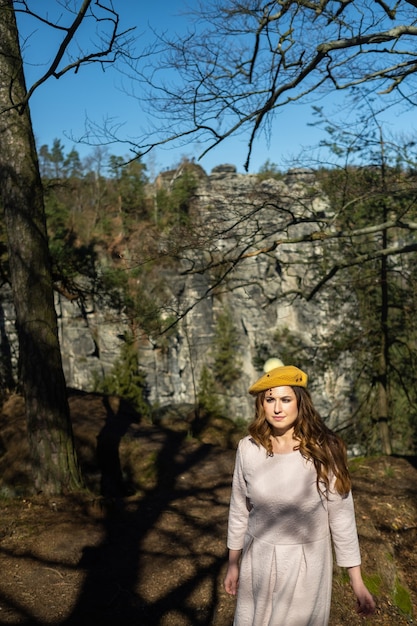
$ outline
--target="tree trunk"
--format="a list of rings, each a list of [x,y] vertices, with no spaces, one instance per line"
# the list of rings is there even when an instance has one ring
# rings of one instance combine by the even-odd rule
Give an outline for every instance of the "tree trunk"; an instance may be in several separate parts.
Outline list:
[[[19,342],[20,379],[25,399],[27,423],[35,490],[52,495],[79,488],[82,481],[75,451],[59,343],[46,229],[43,194],[34,138],[28,106],[13,108],[14,104],[22,102],[26,92],[18,34],[12,0],[0,0],[0,183],[8,241],[9,263]]]
[[[381,312],[381,340],[378,384],[378,419],[381,447],[383,454],[392,455],[392,448],[389,427],[389,411],[388,388],[388,363],[389,359],[388,348],[388,343],[389,339],[388,332],[388,294],[386,258],[382,258],[381,273],[381,291],[382,295]],[[385,236],[384,238],[384,245],[386,245]]]
[[[379,364],[378,391],[378,418],[381,447],[383,454],[392,455],[392,447],[390,435],[389,420],[389,404],[388,389],[389,367],[389,329],[388,325],[389,311],[388,284],[388,269],[386,256],[382,256],[380,271],[381,309],[380,318],[381,342]],[[386,180],[386,166],[383,135],[380,128],[381,164],[381,174],[384,191],[387,195]],[[388,216],[388,209],[385,195],[382,204],[382,217],[383,223],[386,223]],[[382,249],[387,249],[388,245],[388,231],[384,228],[382,232]]]

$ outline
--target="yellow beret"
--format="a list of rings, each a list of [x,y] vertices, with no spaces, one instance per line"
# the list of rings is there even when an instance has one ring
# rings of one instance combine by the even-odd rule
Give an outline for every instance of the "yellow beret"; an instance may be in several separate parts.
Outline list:
[[[267,372],[252,385],[249,389],[249,393],[254,395],[262,391],[264,391],[273,387],[282,386],[296,386],[307,387],[307,383],[308,377],[306,373],[294,366],[285,366],[277,367]]]

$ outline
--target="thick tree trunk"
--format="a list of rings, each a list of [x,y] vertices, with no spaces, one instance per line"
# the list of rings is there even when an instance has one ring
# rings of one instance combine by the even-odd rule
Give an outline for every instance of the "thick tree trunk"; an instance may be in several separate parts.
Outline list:
[[[392,449],[389,426],[389,409],[388,386],[388,371],[389,359],[388,344],[389,340],[388,321],[388,307],[387,260],[383,258],[381,264],[381,320],[381,341],[378,382],[378,419],[381,447],[383,454],[392,455]],[[387,242],[384,230],[383,244],[386,248]]]
[[[20,377],[25,398],[28,430],[35,489],[48,494],[56,494],[79,488],[82,482],[75,452],[58,337],[56,313],[54,306],[51,270],[46,232],[43,194],[31,121],[28,107],[17,109],[12,106],[22,101],[26,92],[18,34],[12,0],[0,0],[0,183],[8,240],[9,262],[19,341]]]
[[[389,316],[388,273],[387,258],[382,255],[380,273],[381,303],[380,325],[381,331],[381,341],[379,365],[378,406],[378,419],[382,453],[388,455],[392,455],[392,447],[390,435],[389,420],[389,411],[390,411],[388,390],[389,368],[389,328],[388,324]],[[382,129],[380,129],[380,140],[382,161],[381,166],[381,173],[384,190],[387,194],[386,183],[386,167],[384,143]],[[388,233],[386,228],[382,232],[382,249],[387,249],[388,245]],[[386,223],[388,216],[388,207],[384,198],[382,206],[383,210],[382,220]]]

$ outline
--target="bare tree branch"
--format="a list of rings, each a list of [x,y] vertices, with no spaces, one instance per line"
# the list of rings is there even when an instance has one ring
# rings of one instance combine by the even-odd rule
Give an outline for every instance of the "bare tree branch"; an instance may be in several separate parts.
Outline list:
[[[413,103],[417,98],[413,77],[417,69],[417,56],[415,44],[417,33],[416,3],[407,0],[401,3],[394,1],[332,2],[328,0],[317,2],[307,0],[270,2],[266,0],[255,3],[248,0],[212,0],[195,11],[195,31],[173,41],[161,35],[160,42],[165,48],[140,76],[132,70],[131,77],[148,86],[146,97],[158,119],[154,132],[138,140],[137,151],[142,154],[163,143],[182,140],[194,135],[206,144],[201,156],[238,132],[247,132],[248,146],[245,168],[248,168],[254,141],[277,110],[295,101],[306,101],[315,93],[322,94],[335,90],[349,90],[362,85],[382,97],[403,100]],[[169,83],[158,75],[162,67],[164,74],[168,68],[175,73],[175,80]],[[176,129],[172,133],[172,120]]]
[[[30,9],[26,0],[21,0],[17,3],[23,5],[23,8],[15,8],[16,12],[25,13],[37,19],[48,27],[65,32],[65,36],[48,68],[44,73],[27,91],[23,100],[19,102],[13,102],[13,106],[22,114],[34,92],[51,77],[58,79],[73,69],[76,74],[82,65],[96,62],[112,64],[120,54],[128,55],[128,41],[126,37],[134,28],[119,32],[119,15],[114,9],[111,2],[108,6],[97,0],[93,4],[91,0],[84,0],[70,25],[65,27],[55,21],[51,21]],[[73,41],[77,32],[85,20],[88,13],[98,22],[105,22],[111,25],[110,32],[101,38],[102,48],[88,53],[81,52],[78,58],[59,68],[68,53],[68,48]],[[94,14],[94,6],[104,12],[105,17]],[[119,46],[118,41],[123,41],[123,45]]]
[[[415,252],[417,251],[417,242],[402,246],[397,246],[361,255],[350,261],[343,264],[334,265],[331,269],[319,282],[306,297],[307,301],[311,300],[320,289],[336,275],[339,271],[362,264],[367,262],[385,257]]]
[[[378,233],[386,229],[395,228],[401,228],[407,230],[417,230],[417,223],[413,222],[395,221],[379,224],[347,232],[345,231],[328,231],[320,230],[294,237],[287,237],[275,240],[267,246],[257,249],[253,251],[240,254],[239,260],[256,257],[257,256],[270,253],[274,251],[280,246],[294,244],[315,243],[333,239],[353,239],[357,237]],[[385,253],[388,255],[395,254],[399,254],[403,252],[410,252],[409,245],[407,245],[402,248],[392,248]],[[219,260],[219,265],[223,262]],[[374,258],[371,254],[370,258]]]

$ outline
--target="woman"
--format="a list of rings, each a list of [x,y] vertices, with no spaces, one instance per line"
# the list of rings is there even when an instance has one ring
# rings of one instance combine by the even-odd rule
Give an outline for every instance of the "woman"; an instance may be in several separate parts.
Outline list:
[[[247,437],[239,442],[233,479],[228,531],[229,563],[224,583],[227,593],[237,596],[234,626],[327,626],[329,618],[332,582],[332,540],[338,565],[347,568],[360,615],[371,615],[375,609],[374,600],[361,579],[360,555],[345,447],[341,439],[327,428],[312,403],[307,387],[307,374],[293,366],[279,366],[266,373],[248,391],[256,397],[256,412]]]

